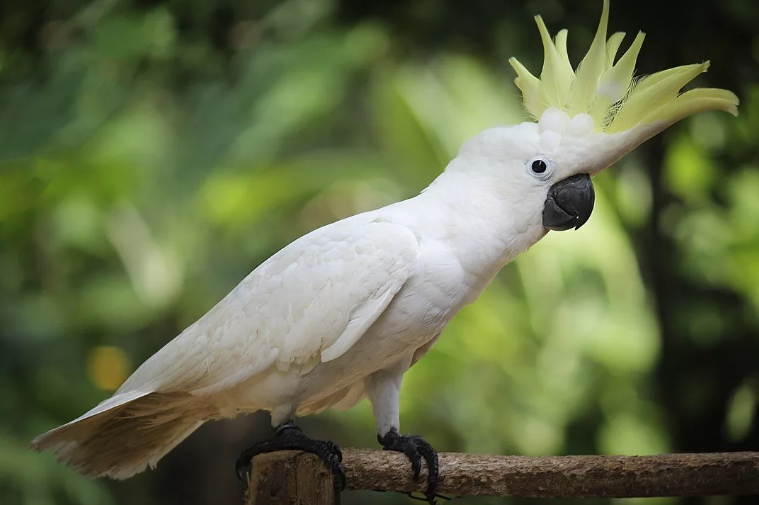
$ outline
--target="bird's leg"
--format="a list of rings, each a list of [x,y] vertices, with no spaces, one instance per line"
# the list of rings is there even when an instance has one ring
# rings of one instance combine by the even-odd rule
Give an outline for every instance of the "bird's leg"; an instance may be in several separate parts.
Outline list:
[[[425,460],[428,469],[427,488],[424,493],[425,500],[432,504],[436,503],[435,499],[440,496],[435,493],[439,476],[438,455],[434,448],[419,435],[402,435],[398,433],[399,421],[399,392],[403,374],[410,364],[410,359],[397,364],[390,368],[374,373],[365,379],[365,387],[373,408],[377,431],[377,439],[385,450],[401,452],[406,455],[411,462],[414,480],[418,480],[421,470],[421,460]]]
[[[339,447],[333,442],[313,439],[304,434],[300,428],[291,420],[278,426],[273,438],[259,442],[242,452],[236,462],[236,471],[240,480],[249,471],[252,458],[259,454],[284,450],[298,450],[315,454],[329,466],[335,478],[336,485],[343,489],[347,486],[344,470],[342,466],[342,453]]]

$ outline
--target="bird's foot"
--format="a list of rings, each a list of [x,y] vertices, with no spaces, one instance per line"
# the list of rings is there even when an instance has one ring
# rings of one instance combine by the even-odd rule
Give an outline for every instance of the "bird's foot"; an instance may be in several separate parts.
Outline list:
[[[383,450],[387,450],[401,452],[406,455],[411,462],[414,480],[418,480],[421,470],[421,460],[424,459],[427,465],[428,471],[427,481],[428,485],[424,493],[425,499],[429,504],[436,505],[436,497],[445,498],[435,493],[439,477],[438,455],[434,448],[420,436],[416,435],[399,435],[395,429],[392,429],[383,436],[378,435],[378,441],[383,446]],[[411,498],[416,498],[410,494]]]
[[[331,441],[317,440],[312,439],[306,435],[293,423],[286,423],[279,426],[273,438],[255,444],[241,453],[236,462],[236,470],[238,477],[242,480],[245,474],[249,472],[252,458],[259,454],[284,450],[298,450],[315,454],[329,466],[335,478],[335,484],[344,490],[346,483],[345,473],[342,464],[342,453],[339,447]]]

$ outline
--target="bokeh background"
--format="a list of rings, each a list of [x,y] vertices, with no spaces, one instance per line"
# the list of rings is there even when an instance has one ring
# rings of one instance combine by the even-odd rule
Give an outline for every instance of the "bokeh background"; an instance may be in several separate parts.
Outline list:
[[[77,416],[108,396],[137,365],[204,313],[252,269],[288,242],[322,224],[415,195],[443,169],[464,141],[484,128],[526,120],[507,60],[513,54],[538,73],[543,52],[531,16],[540,12],[553,32],[568,26],[570,55],[576,63],[588,47],[600,14],[601,0],[459,1],[411,0],[30,0],[0,3],[0,504],[211,505],[239,503],[244,486],[233,474],[234,459],[249,443],[270,435],[265,413],[206,425],[162,461],[158,468],[125,482],[87,480],[55,462],[54,456],[27,451],[31,437]],[[426,436],[439,450],[513,454],[636,454],[759,449],[759,150],[759,7],[755,0],[617,0],[612,3],[611,29],[649,34],[638,63],[639,73],[712,59],[711,71],[697,79],[697,85],[727,87],[742,97],[740,117],[708,113],[674,126],[595,179],[598,195],[595,216],[579,232],[553,233],[503,271],[481,298],[454,320],[432,352],[406,375],[402,393],[402,428]],[[376,447],[370,408],[366,401],[348,413],[331,412],[301,421],[311,436],[331,437],[344,446]],[[345,493],[346,504],[412,503],[398,494]],[[749,504],[753,499],[646,500],[651,504]],[[455,503],[528,503],[515,500],[479,498]],[[549,503],[609,504],[568,500]]]

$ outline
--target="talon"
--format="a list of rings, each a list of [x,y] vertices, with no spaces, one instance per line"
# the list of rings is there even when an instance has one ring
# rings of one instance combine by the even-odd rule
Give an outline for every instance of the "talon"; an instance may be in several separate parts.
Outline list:
[[[435,493],[430,495],[425,494],[422,496],[415,496],[413,492],[405,493],[409,498],[418,501],[424,501],[432,505],[437,505],[436,499],[438,498],[448,502],[453,498],[446,496]]]
[[[306,435],[294,423],[290,422],[277,427],[274,438],[260,442],[242,452],[236,462],[236,472],[241,481],[246,469],[250,470],[252,458],[259,454],[284,450],[299,450],[317,455],[321,459],[328,465],[335,479],[335,484],[343,491],[346,486],[346,478],[342,463],[342,452],[335,442],[312,439]]]
[[[338,479],[339,481],[339,486],[341,491],[345,489],[347,484],[346,477],[344,470],[341,464],[341,459],[338,459],[334,465],[331,465],[331,467],[333,474],[336,478],[335,483],[335,487],[338,487]]]
[[[325,441],[326,444],[328,449],[337,457],[338,461],[338,462],[342,462],[343,458],[343,455],[341,449],[334,442],[330,441]]]
[[[249,480],[249,474],[246,465],[240,465],[238,461],[236,464],[236,474],[238,479],[242,481],[246,481]]]
[[[418,480],[421,470],[421,459],[424,458],[428,468],[428,485],[424,494],[426,501],[433,505],[436,503],[435,498],[439,496],[435,492],[439,478],[439,466],[437,453],[433,447],[420,436],[412,435],[399,435],[395,429],[391,429],[384,436],[378,435],[378,441],[383,446],[383,450],[389,450],[404,453],[411,462],[414,481]]]
[[[411,460],[413,475],[413,480],[418,481],[420,475],[421,469],[421,458],[416,450],[413,456],[407,455]]]
[[[242,452],[236,461],[235,466],[236,474],[239,480],[245,481],[249,480],[249,476],[252,463],[252,454],[248,454],[249,450],[247,450]]]

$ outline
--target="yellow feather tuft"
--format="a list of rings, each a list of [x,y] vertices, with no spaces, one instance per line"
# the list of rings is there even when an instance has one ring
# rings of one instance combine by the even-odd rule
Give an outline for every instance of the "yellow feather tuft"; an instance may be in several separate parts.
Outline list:
[[[512,57],[509,61],[517,73],[517,77],[515,83],[522,93],[524,106],[533,117],[539,118],[542,113],[547,107],[543,101],[540,88],[540,80],[529,72],[517,59]]]
[[[686,117],[702,112],[714,110],[721,110],[736,116],[738,115],[738,100],[735,94],[727,90],[715,88],[699,88],[685,92],[672,101],[646,116],[641,122],[648,123],[658,120],[662,120],[672,123],[676,122]]]
[[[566,112],[570,117],[583,113],[589,114],[595,122],[595,130],[611,133],[626,131],[640,124],[662,121],[671,124],[695,113],[712,110],[721,110],[737,114],[738,98],[729,91],[717,89],[697,89],[680,94],[681,89],[698,75],[708,69],[709,63],[682,66],[662,71],[640,79],[634,79],[635,64],[645,37],[640,31],[626,52],[614,63],[625,34],[620,32],[606,38],[609,13],[609,0],[604,0],[600,22],[592,44],[575,73],[567,55],[567,30],[561,30],[553,41],[541,16],[535,18],[544,48],[544,61],[540,78],[535,77],[515,57],[509,60],[517,75],[516,84],[522,92],[525,107],[535,119],[539,119],[546,109],[553,108]]]
[[[662,71],[639,80],[637,84],[630,92],[623,106],[617,114],[606,131],[615,132],[627,130],[640,123],[643,118],[651,116],[651,111],[655,111],[675,100],[683,86],[708,69],[709,62],[698,64],[682,66]]]
[[[544,63],[540,79],[540,85],[541,93],[549,106],[561,109],[565,106],[569,97],[569,90],[574,75],[566,50],[566,30],[560,41],[563,45],[561,54],[552,40],[541,17],[537,15],[536,19],[544,48]]]
[[[612,117],[619,113],[620,108],[612,108],[616,104],[622,101],[628,94],[633,83],[634,66],[645,36],[644,32],[639,32],[629,49],[619,60],[617,64],[613,66],[609,63],[610,68],[599,79],[596,89],[597,94],[590,115],[595,118],[600,127],[604,127],[611,123]]]
[[[606,66],[607,68],[612,66],[615,58],[620,46],[626,35],[623,31],[615,33],[608,39],[606,47],[607,47],[607,55]]]
[[[604,0],[602,14],[596,34],[588,52],[579,65],[575,81],[572,86],[571,99],[568,109],[569,115],[573,116],[580,113],[589,113],[596,94],[596,89],[599,78],[607,68],[607,61],[606,38],[609,10],[609,0]]]

